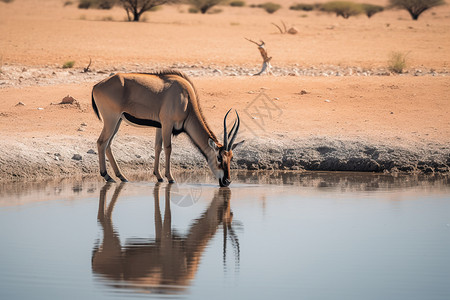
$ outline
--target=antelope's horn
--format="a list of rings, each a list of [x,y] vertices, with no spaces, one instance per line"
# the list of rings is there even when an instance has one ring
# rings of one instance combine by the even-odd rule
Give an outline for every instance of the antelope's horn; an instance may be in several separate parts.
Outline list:
[[[237,124],[236,129],[230,141],[229,145],[227,149],[228,151],[231,150],[232,147],[237,135],[239,129],[240,123],[240,119],[238,114],[236,110],[237,120]]]
[[[228,139],[231,137],[236,126],[237,122],[237,120],[235,120],[235,121],[232,128],[228,134]]]
[[[228,115],[231,110],[230,108],[229,110],[226,114],[224,118],[224,136],[223,140],[225,149],[227,149],[228,143],[228,137],[227,133],[226,120]]]

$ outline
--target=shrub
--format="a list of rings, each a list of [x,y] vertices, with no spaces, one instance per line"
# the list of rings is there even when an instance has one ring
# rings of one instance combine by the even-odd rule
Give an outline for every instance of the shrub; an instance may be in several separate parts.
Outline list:
[[[352,2],[342,1],[334,1],[325,3],[321,6],[321,10],[327,12],[331,12],[336,13],[337,16],[341,16],[346,19],[350,17],[351,16],[355,16],[361,14],[363,11],[361,5]]]
[[[96,0],[80,0],[78,6],[79,9],[87,9],[91,7],[95,1]]]
[[[364,12],[367,16],[369,18],[375,14],[384,10],[384,7],[378,5],[368,4],[361,4],[361,7]]]
[[[116,0],[79,0],[78,8],[83,9],[95,8],[100,9],[110,9],[116,4]]]
[[[420,15],[425,11],[433,7],[438,6],[445,4],[445,0],[389,0],[391,7],[395,7],[407,10],[410,14],[413,20],[417,20]]]
[[[6,3],[10,3],[14,1],[15,0],[0,0],[2,2]]]
[[[265,2],[267,3],[259,4],[258,7],[263,8],[267,12],[271,14],[275,12],[282,7],[281,6],[281,5],[276,3],[270,2]]]
[[[229,4],[230,6],[235,7],[244,7],[246,5],[245,1],[239,0],[233,0],[235,1],[231,1]]]
[[[192,6],[193,7],[197,9],[203,14],[205,14],[210,8],[219,4],[224,1],[222,0],[189,0],[189,2]]]
[[[310,4],[297,3],[289,7],[290,10],[297,10],[308,11],[312,11],[314,9],[314,5]]]
[[[116,4],[116,0],[99,0],[97,5],[98,5],[98,8],[103,9],[110,9]]]
[[[189,13],[193,13],[194,14],[199,13],[199,9],[198,9],[194,7],[189,7],[188,11]]]
[[[68,61],[64,63],[62,67],[63,69],[72,68],[74,66],[75,62],[76,61]]]
[[[392,52],[388,61],[388,69],[393,72],[398,73],[402,73],[404,68],[406,67],[406,58],[408,54],[408,53],[405,54],[401,52]]]

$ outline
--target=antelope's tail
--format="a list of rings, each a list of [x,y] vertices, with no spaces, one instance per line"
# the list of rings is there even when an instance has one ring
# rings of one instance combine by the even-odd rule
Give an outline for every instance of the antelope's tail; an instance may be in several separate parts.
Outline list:
[[[94,99],[93,90],[92,92],[92,107],[99,120],[101,121],[101,120],[97,106]]]

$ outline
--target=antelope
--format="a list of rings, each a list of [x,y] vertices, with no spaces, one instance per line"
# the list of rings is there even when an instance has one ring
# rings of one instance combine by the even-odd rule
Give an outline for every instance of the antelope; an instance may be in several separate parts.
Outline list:
[[[93,87],[92,94],[92,106],[99,120],[103,120],[103,129],[97,141],[100,170],[101,176],[108,182],[115,182],[107,172],[105,155],[109,160],[115,174],[121,181],[126,182],[126,178],[122,173],[111,151],[111,143],[120,126],[122,119],[133,125],[156,127],[154,174],[159,182],[163,181],[159,168],[160,155],[163,145],[165,156],[165,176],[171,184],[175,182],[171,172],[170,158],[172,150],[172,136],[185,132],[207,161],[209,167],[222,187],[228,186],[231,182],[230,173],[230,165],[233,155],[233,150],[244,141],[234,144],[239,128],[240,122],[238,112],[232,129],[227,133],[226,122],[230,109],[224,117],[224,129],[223,144],[220,143],[208,125],[201,111],[197,92],[191,80],[183,73],[171,70],[152,73],[144,73],[116,74],[100,82]]]
[[[215,236],[221,224],[224,229],[224,261],[226,253],[225,241],[230,238],[236,250],[239,262],[239,241],[232,225],[233,219],[233,214],[230,207],[231,199],[231,191],[228,187],[216,190],[209,206],[190,226],[188,233],[184,236],[179,235],[172,229],[171,200],[172,183],[165,186],[164,215],[161,214],[160,201],[160,192],[162,183],[157,182],[153,190],[154,210],[155,238],[137,238],[127,239],[123,243],[112,221],[112,213],[125,183],[116,186],[112,197],[107,206],[107,195],[112,183],[105,183],[100,192],[98,214],[97,218],[102,229],[103,237],[101,244],[95,245],[92,254],[92,272],[109,286],[117,288],[128,288],[160,294],[177,294],[184,291],[191,283],[195,277],[208,244]]]

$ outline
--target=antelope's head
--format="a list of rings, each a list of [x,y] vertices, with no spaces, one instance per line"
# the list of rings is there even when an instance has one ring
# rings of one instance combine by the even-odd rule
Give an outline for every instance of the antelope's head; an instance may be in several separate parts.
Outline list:
[[[230,166],[233,156],[233,151],[237,146],[241,145],[244,141],[234,144],[239,128],[240,124],[240,120],[237,111],[236,112],[237,119],[234,124],[229,133],[227,133],[227,128],[226,123],[227,117],[231,109],[225,114],[224,120],[224,130],[223,145],[217,144],[210,138],[208,141],[209,145],[214,151],[214,157],[211,157],[208,162],[211,169],[219,181],[219,185],[222,187],[227,187],[231,183],[230,172]]]

